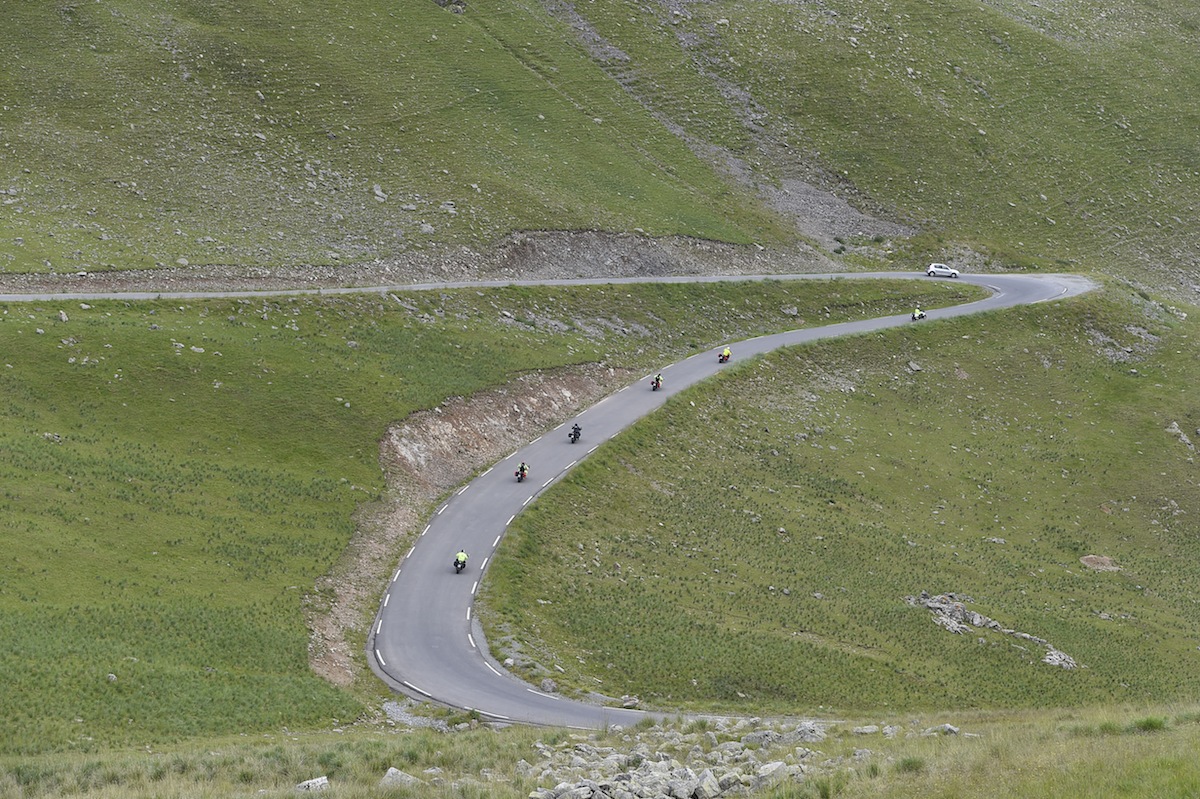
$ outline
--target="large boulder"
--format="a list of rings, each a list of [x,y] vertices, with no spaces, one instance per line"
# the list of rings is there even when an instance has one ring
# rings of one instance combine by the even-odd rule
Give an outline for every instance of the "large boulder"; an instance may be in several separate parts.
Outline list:
[[[697,783],[691,796],[695,799],[714,799],[723,791],[719,782],[711,770],[706,769],[699,775]]]
[[[789,778],[792,773],[787,764],[781,761],[774,761],[760,766],[754,776],[753,786],[755,790],[779,784]]]
[[[810,743],[823,741],[826,736],[824,730],[818,725],[812,722],[803,722],[797,726],[793,734],[796,741]]]
[[[721,792],[727,792],[737,788],[745,787],[749,784],[747,780],[740,772],[734,771],[723,773],[718,782]]]
[[[692,780],[680,779],[676,778],[669,781],[667,787],[668,796],[672,797],[672,799],[691,799],[692,795],[696,788],[696,782]]]
[[[741,743],[746,746],[761,747],[767,747],[772,746],[779,742],[783,736],[779,733],[770,729],[759,730],[748,733],[741,738]]]

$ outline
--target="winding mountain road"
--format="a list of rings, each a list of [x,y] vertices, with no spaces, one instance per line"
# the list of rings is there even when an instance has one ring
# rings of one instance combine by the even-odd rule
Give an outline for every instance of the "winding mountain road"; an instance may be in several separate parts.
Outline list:
[[[472,609],[480,580],[508,525],[537,495],[605,441],[665,403],[669,397],[724,369],[711,350],[662,368],[665,390],[650,392],[646,376],[575,416],[585,433],[578,445],[567,442],[565,425],[527,444],[455,492],[437,511],[392,576],[365,645],[371,669],[389,686],[408,695],[474,711],[491,718],[537,724],[589,728],[636,723],[646,712],[589,705],[539,691],[505,671],[489,653]],[[221,298],[354,294],[532,285],[710,282],[764,280],[931,279],[919,273],[881,273],[703,276],[445,282],[366,287],[233,291],[179,291],[71,292],[0,294],[0,303],[70,300],[88,301],[193,300]],[[964,275],[959,279],[993,291],[987,299],[933,311],[929,321],[1075,296],[1096,287],[1092,280],[1076,275]],[[864,333],[910,323],[908,313],[787,332],[730,343],[737,361],[782,347],[838,336]],[[450,564],[459,547],[472,554],[467,571],[456,576]],[[521,460],[532,464],[531,480],[517,485],[512,472]]]
[[[472,608],[481,579],[509,524],[524,507],[605,441],[665,403],[668,398],[723,369],[712,350],[662,368],[666,386],[660,392],[649,391],[648,376],[612,394],[574,417],[584,430],[582,441],[573,445],[566,439],[569,422],[524,446],[458,490],[437,511],[391,577],[365,647],[372,670],[389,685],[407,695],[474,711],[489,718],[538,724],[587,728],[634,724],[646,714],[642,711],[589,705],[542,692],[505,671],[489,652]],[[1087,278],[1070,275],[965,275],[959,280],[989,288],[993,293],[987,299],[933,311],[928,321],[1075,296],[1095,287]],[[731,343],[736,362],[782,347],[838,336],[864,333],[911,323],[908,313],[762,336]],[[921,275],[897,273],[858,273],[831,275],[780,275],[726,278],[682,278],[678,281],[772,279],[931,279]],[[467,571],[456,576],[450,562],[460,547],[471,555]],[[512,474],[521,460],[531,464],[531,478],[519,485]],[[551,281],[560,284],[637,282],[635,280]]]

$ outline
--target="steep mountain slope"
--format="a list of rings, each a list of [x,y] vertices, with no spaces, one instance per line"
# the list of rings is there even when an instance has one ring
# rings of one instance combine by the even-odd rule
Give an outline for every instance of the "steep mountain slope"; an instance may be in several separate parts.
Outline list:
[[[586,39],[605,43],[591,51],[624,86],[689,141],[720,146],[752,167],[753,181],[786,190],[794,180],[809,181],[849,197],[866,208],[885,208],[927,232],[909,245],[912,253],[971,247],[1008,266],[1098,269],[1197,288],[1193,274],[1200,255],[1189,225],[1197,203],[1197,87],[1198,12],[1188,4],[1119,3],[1116,7],[1076,3],[872,2],[836,0],[816,3],[732,2],[640,2],[578,5],[588,23]]]
[[[68,271],[169,264],[319,264],[375,260],[439,242],[483,246],[515,229],[596,228],[692,235],[735,241],[786,239],[786,231],[748,197],[741,197],[600,72],[557,23],[542,12],[507,4],[486,13],[454,15],[427,1],[388,6],[377,2],[141,3],[116,1],[82,4],[7,4],[0,14],[9,69],[0,80],[6,200],[3,269]]]
[[[1199,13],[1187,3],[1053,4],[850,0],[805,3],[632,1],[454,3],[361,0],[222,3],[106,0],[97,3],[7,4],[0,12],[0,37],[9,67],[0,77],[0,183],[7,213],[0,217],[0,270],[10,273],[173,267],[344,271],[409,271],[415,261],[480,261],[516,231],[584,230],[757,244],[785,255],[823,253],[847,266],[952,258],[973,266],[1100,269],[1155,287],[1195,290],[1198,251],[1188,226],[1197,206]]]

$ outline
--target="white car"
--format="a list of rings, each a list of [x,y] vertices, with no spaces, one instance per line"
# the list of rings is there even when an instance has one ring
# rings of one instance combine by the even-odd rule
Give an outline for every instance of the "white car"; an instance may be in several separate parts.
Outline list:
[[[931,263],[927,269],[926,274],[931,277],[935,276],[957,278],[959,277],[959,271],[943,263]]]

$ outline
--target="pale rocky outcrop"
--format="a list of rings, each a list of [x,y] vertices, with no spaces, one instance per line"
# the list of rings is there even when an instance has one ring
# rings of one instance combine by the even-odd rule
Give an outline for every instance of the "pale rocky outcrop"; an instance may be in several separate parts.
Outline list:
[[[971,601],[969,597],[960,597],[953,593],[931,595],[923,590],[918,596],[905,597],[905,602],[911,606],[928,608],[932,614],[932,620],[952,633],[961,634],[978,630],[990,630],[1044,647],[1046,651],[1040,662],[1070,670],[1080,667],[1071,656],[1057,649],[1042,638],[1023,632],[1003,627],[999,622],[967,608],[964,603]]]

